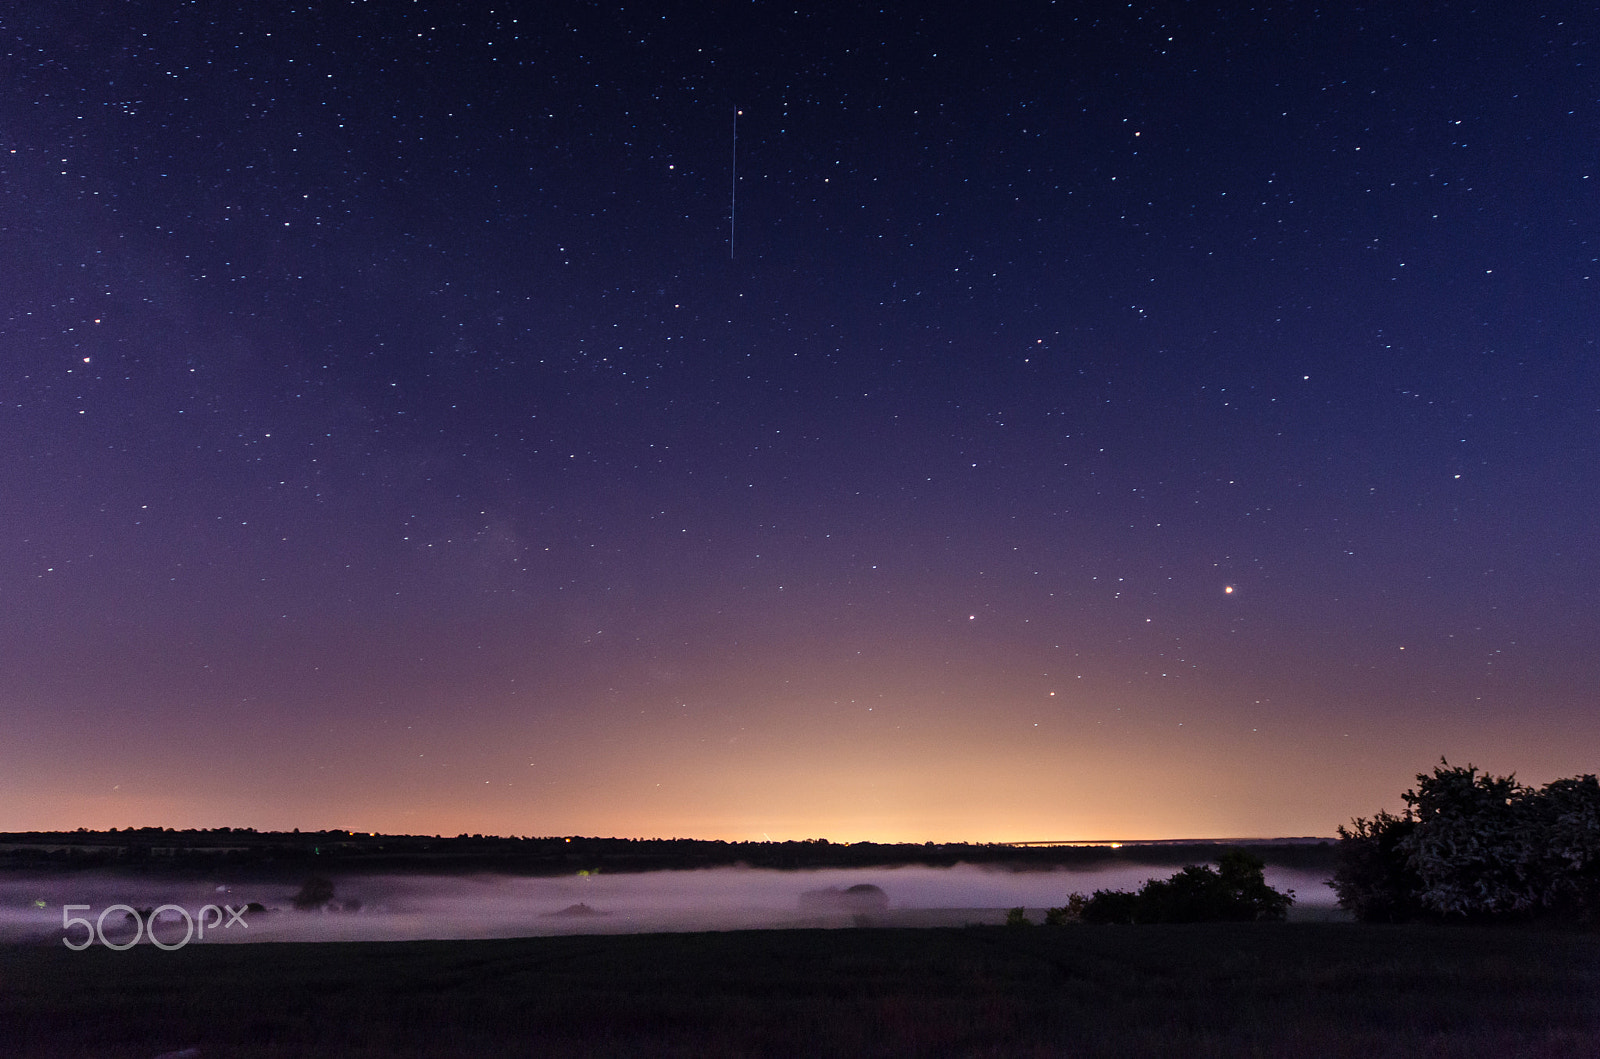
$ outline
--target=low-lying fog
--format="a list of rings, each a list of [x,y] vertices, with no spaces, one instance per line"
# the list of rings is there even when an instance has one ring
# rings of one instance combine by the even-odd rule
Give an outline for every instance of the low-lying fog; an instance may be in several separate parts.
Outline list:
[[[0,878],[0,941],[84,939],[88,929],[80,924],[63,933],[63,905],[86,906],[65,914],[95,923],[110,905],[146,910],[170,903],[199,918],[205,905],[219,906],[205,916],[204,942],[457,939],[566,934],[867,925],[912,926],[1002,922],[1007,908],[1025,906],[1034,922],[1042,922],[1044,908],[1063,905],[1072,892],[1137,888],[1147,877],[1168,878],[1174,867],[1124,866],[1102,870],[1019,871],[959,865],[796,871],[738,868],[558,877],[369,875],[331,876],[333,895],[324,908],[306,911],[294,908],[299,885],[233,882],[222,876],[203,883],[82,874]],[[1292,916],[1328,917],[1336,901],[1320,874],[1267,868],[1268,883],[1297,893]],[[801,898],[821,890],[840,893],[852,887],[878,887],[883,895],[858,890],[887,910],[861,913],[859,903]],[[114,944],[134,936],[127,913],[117,909],[103,919],[104,934]],[[170,944],[184,937],[185,924],[178,912],[166,911],[157,936]],[[253,902],[263,906],[230,923],[221,905],[238,910]]]

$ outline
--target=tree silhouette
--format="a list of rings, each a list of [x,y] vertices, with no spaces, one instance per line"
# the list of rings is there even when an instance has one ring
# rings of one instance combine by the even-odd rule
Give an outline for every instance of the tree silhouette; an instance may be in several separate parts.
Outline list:
[[[1339,904],[1364,922],[1400,922],[1414,918],[1424,911],[1419,898],[1422,883],[1411,869],[1401,843],[1414,829],[1416,822],[1409,812],[1400,817],[1381,810],[1372,819],[1356,818],[1350,827],[1339,826],[1338,864],[1329,883],[1337,895]]]
[[[1080,918],[1087,923],[1178,923],[1220,921],[1283,921],[1293,901],[1293,892],[1278,892],[1264,881],[1264,861],[1246,851],[1235,849],[1221,853],[1217,869],[1201,865],[1188,865],[1166,880],[1148,879],[1138,892],[1098,890],[1081,906]]]
[[[333,900],[335,890],[331,881],[321,876],[311,876],[304,883],[299,891],[292,899],[293,907],[303,911],[324,908]]]
[[[1588,915],[1600,909],[1600,782],[1592,775],[1554,781],[1538,791],[1516,782],[1514,775],[1499,777],[1480,772],[1475,766],[1453,767],[1443,758],[1431,774],[1417,774],[1417,786],[1402,795],[1408,809],[1402,817],[1384,813],[1340,828],[1339,865],[1330,881],[1343,906],[1365,921],[1394,921],[1427,916],[1448,920],[1469,920]]]

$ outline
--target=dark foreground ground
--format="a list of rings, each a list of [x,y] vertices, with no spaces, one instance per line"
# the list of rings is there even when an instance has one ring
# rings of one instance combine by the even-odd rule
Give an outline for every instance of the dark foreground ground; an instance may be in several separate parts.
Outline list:
[[[198,1057],[924,1055],[1495,1057],[1600,1056],[1600,935],[1593,932],[1296,923],[1272,925],[799,930],[404,943],[192,945],[180,950],[69,951],[60,945],[0,948],[0,1054],[149,1059],[171,1050]]]

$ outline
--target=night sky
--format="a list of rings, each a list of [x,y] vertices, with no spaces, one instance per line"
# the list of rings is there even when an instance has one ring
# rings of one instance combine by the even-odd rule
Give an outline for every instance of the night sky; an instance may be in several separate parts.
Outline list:
[[[66,2],[0,15],[0,830],[143,826],[909,841],[1317,835],[1386,806],[1442,755],[1535,783],[1600,769],[1600,19],[1588,5],[1003,3],[830,14],[777,5]]]

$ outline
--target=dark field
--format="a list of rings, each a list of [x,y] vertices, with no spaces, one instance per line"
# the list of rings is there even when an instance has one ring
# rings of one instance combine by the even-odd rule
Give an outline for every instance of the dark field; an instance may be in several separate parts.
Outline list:
[[[511,940],[340,944],[193,945],[168,953],[144,944],[126,952],[44,946],[0,948],[0,1052],[10,1055],[149,1059],[168,1050],[198,1049],[198,1056],[736,1056],[741,1055],[1402,1056],[1600,1056],[1600,935],[1593,932],[1293,923],[1132,927],[861,929],[555,937]]]

